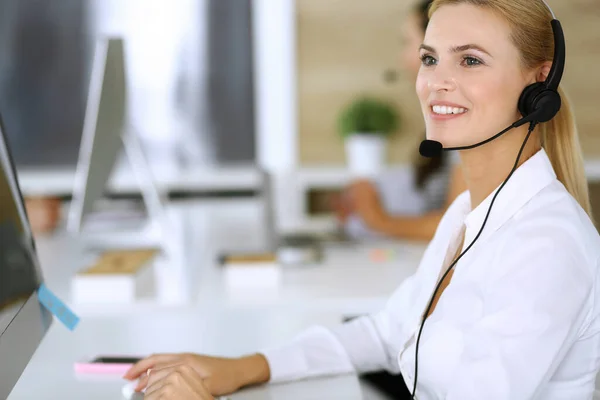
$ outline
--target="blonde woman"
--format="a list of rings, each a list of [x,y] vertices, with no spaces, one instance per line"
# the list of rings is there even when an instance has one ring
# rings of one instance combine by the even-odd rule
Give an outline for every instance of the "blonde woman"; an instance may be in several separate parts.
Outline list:
[[[196,372],[199,383],[215,394],[230,392],[250,384],[287,381],[327,375],[385,370],[399,374],[398,385],[405,385],[403,398],[411,399],[417,372],[416,399],[591,400],[600,363],[600,290],[599,284],[600,238],[592,222],[580,147],[567,97],[561,89],[563,104],[558,114],[550,121],[537,126],[527,141],[528,125],[524,125],[485,145],[459,152],[468,190],[459,196],[446,212],[415,274],[400,285],[381,312],[333,328],[313,327],[287,343],[238,359],[211,358],[198,355],[158,355],[142,360],[125,375],[131,380],[153,367],[150,379],[141,381],[141,387],[161,386],[159,373],[180,364]],[[516,105],[525,86],[546,80],[553,60],[552,14],[542,0],[435,0],[430,10],[431,19],[420,54],[422,63],[416,85],[427,127],[427,138],[441,142],[445,147],[460,147],[485,140],[521,118]],[[461,251],[471,244],[477,234],[478,240],[447,275],[443,273]],[[447,116],[436,107],[442,104],[458,108],[456,115]],[[497,191],[515,165],[517,154],[521,154],[516,170],[501,192]],[[424,326],[420,342],[417,370],[415,364],[417,335],[423,320]],[[488,220],[487,213],[494,194],[499,192]],[[439,282],[440,290],[432,296]]]

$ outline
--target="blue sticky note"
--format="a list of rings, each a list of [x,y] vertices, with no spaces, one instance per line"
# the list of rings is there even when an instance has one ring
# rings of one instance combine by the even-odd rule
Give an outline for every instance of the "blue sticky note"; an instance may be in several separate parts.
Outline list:
[[[73,331],[79,322],[80,319],[57,297],[42,283],[38,290],[38,299],[46,309],[56,317],[69,329]]]

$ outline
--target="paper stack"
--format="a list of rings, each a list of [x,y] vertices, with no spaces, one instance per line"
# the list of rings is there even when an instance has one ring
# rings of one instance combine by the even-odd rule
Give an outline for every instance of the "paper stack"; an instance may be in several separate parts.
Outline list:
[[[151,294],[154,286],[153,261],[159,250],[154,249],[142,249],[140,250],[123,250],[106,252],[100,256],[94,265],[77,273],[73,279],[71,288],[72,302],[77,303],[130,303],[140,297]]]

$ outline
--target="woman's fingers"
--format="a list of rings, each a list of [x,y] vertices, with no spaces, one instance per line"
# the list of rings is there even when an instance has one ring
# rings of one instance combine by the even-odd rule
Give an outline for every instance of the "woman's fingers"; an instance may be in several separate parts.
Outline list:
[[[124,374],[123,378],[129,380],[138,379],[141,375],[145,373],[150,369],[155,367],[160,364],[173,363],[177,359],[178,355],[170,354],[162,354],[160,355],[153,355],[142,360],[135,364]]]
[[[178,364],[157,370],[152,370],[149,377],[149,381],[144,398],[148,400],[156,399],[175,400],[186,398],[192,398],[200,400],[208,400],[213,398],[204,385],[203,380],[200,375],[196,373],[192,367],[184,364]]]
[[[174,371],[177,367],[181,365],[180,363],[176,363],[167,365],[158,366],[150,370],[148,374],[140,380],[140,383],[136,389],[137,392],[145,388],[149,388],[153,385],[162,380],[166,379],[168,375]]]
[[[146,375],[142,375],[138,382],[138,383],[134,390],[136,392],[140,392],[145,389],[148,385],[149,380],[149,376],[147,373]],[[150,370],[147,371],[151,371],[151,368]]]
[[[165,387],[170,384],[167,380],[161,380],[153,385],[148,387],[146,391],[144,396],[144,400],[159,399],[161,398],[161,391],[164,391]]]

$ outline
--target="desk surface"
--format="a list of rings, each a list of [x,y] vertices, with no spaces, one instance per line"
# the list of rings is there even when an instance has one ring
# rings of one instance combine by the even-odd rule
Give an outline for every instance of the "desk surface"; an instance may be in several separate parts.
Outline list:
[[[85,315],[108,315],[146,312],[161,306],[208,304],[245,308],[260,307],[308,307],[321,308],[325,302],[328,306],[347,313],[361,313],[380,308],[394,290],[403,280],[414,272],[425,248],[423,244],[380,242],[357,246],[337,245],[326,247],[324,262],[320,265],[301,267],[283,267],[281,281],[275,287],[243,290],[228,290],[223,269],[217,265],[218,256],[223,252],[240,250],[259,251],[265,248],[266,236],[261,233],[262,211],[259,202],[248,200],[236,200],[229,203],[222,201],[184,203],[170,206],[171,214],[183,221],[181,236],[188,242],[182,242],[181,264],[154,268],[156,289],[147,297],[139,298],[135,303],[122,305],[73,305],[78,313]],[[83,245],[64,234],[58,234],[52,237],[37,239],[37,247],[48,286],[64,299],[70,300],[70,282],[75,272],[89,265],[96,255],[87,253]],[[371,262],[372,252],[377,249],[387,249],[391,257],[387,262]]]
[[[111,400],[122,399],[121,390],[125,382],[119,377],[97,377],[77,375],[73,372],[73,362],[99,354],[123,354],[142,355],[158,352],[190,352],[227,356],[236,356],[254,352],[288,338],[315,323],[329,325],[339,323],[338,313],[290,312],[271,310],[245,310],[213,311],[197,308],[157,311],[146,315],[125,316],[83,319],[74,333],[55,322],[10,395],[8,400],[61,399]],[[232,396],[232,400],[284,399],[291,400],[326,398],[350,400],[357,399],[384,399],[373,390],[362,384],[353,374],[315,380],[276,385],[267,385],[242,391]],[[244,336],[238,333],[243,330]]]
[[[13,400],[42,398],[61,399],[120,399],[123,382],[120,378],[96,379],[77,377],[72,370],[74,361],[101,354],[124,354],[141,355],[160,352],[194,352],[227,356],[240,356],[286,340],[313,324],[338,324],[344,315],[373,311],[381,306],[402,280],[414,271],[424,247],[417,245],[384,243],[382,247],[395,249],[396,257],[386,263],[373,264],[369,260],[369,250],[379,245],[329,248],[322,266],[285,269],[279,289],[275,294],[259,297],[257,291],[229,294],[223,282],[223,270],[215,265],[216,256],[221,250],[260,249],[265,241],[259,226],[263,220],[260,205],[247,199],[230,202],[219,201],[173,205],[169,212],[186,222],[184,247],[190,251],[180,269],[173,265],[158,282],[166,288],[161,292],[167,294],[125,305],[84,307],[72,305],[82,319],[77,329],[72,333],[56,321],[35,354],[9,399]],[[355,376],[350,375],[314,381],[268,386],[246,390],[235,396],[231,400],[328,398],[339,399],[381,399],[374,390],[360,384]],[[47,286],[68,302],[70,298],[70,277],[86,265],[85,251],[77,241],[65,234],[58,234],[51,237],[38,238],[37,247]],[[190,297],[171,302],[168,293],[179,294],[187,290]]]

